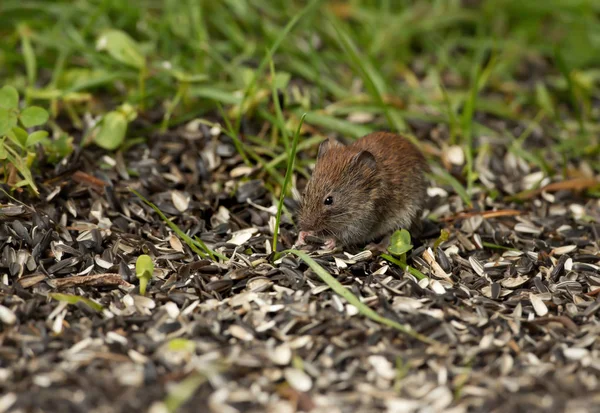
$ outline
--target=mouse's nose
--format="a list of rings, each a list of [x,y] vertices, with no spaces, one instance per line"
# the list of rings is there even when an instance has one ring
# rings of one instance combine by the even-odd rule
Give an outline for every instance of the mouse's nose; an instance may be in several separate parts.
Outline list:
[[[316,223],[314,219],[312,219],[305,214],[301,214],[299,218],[299,229],[304,232],[311,232],[315,230]]]

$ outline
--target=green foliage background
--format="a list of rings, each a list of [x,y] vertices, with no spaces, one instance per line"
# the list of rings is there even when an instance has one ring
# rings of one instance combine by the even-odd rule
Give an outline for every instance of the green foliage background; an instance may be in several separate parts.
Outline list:
[[[335,132],[356,138],[374,129],[388,128],[412,135],[414,129],[410,125],[420,121],[448,125],[450,143],[462,144],[467,153],[466,184],[469,190],[477,180],[472,168],[480,135],[498,137],[527,160],[547,169],[547,153],[523,148],[524,136],[514,136],[514,128],[497,129],[486,123],[485,118],[501,119],[531,128],[541,128],[554,144],[544,149],[560,154],[563,161],[588,157],[593,168],[600,171],[598,156],[600,56],[600,2],[589,0],[384,1],[212,0],[117,1],[111,0],[40,1],[4,0],[0,5],[0,77],[5,85],[15,86],[24,98],[24,104],[50,108],[50,130],[63,132],[66,128],[79,145],[93,142],[111,151],[123,146],[123,139],[145,138],[129,134],[128,124],[155,108],[165,109],[155,127],[164,130],[193,118],[219,114],[221,106],[230,124],[226,131],[236,139],[243,118],[271,124],[272,140],[258,144],[250,138],[236,146],[247,161],[268,166],[279,185],[283,180],[284,160],[290,149],[288,136],[293,135],[303,113],[307,113],[305,126],[321,133]],[[273,90],[284,93],[281,117],[274,113],[271,106]],[[92,130],[85,127],[84,114],[98,116],[99,124]],[[371,114],[370,122],[356,123],[351,114]],[[319,141],[302,139],[297,149],[304,151]],[[272,61],[274,74],[268,68]]]

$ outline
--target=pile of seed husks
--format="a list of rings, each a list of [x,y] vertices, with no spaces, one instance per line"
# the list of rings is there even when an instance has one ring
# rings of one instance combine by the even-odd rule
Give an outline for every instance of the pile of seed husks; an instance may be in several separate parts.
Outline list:
[[[272,233],[276,203],[263,170],[243,165],[230,140],[216,130],[192,123],[114,157],[86,148],[45,174],[40,182],[41,198],[20,203],[5,197],[0,212],[0,412],[74,412],[191,411],[234,412],[428,412],[591,411],[600,404],[600,316],[600,203],[565,186],[532,193],[517,203],[508,197],[560,180],[537,171],[496,142],[475,162],[479,180],[469,208],[450,186],[431,186],[427,214],[432,232],[416,244],[407,262],[429,277],[420,280],[368,251],[329,253],[314,251],[312,256],[363,302],[383,316],[409,326],[432,341],[427,344],[368,319],[331,290],[307,265],[290,254],[273,261]],[[197,256],[131,189],[139,191],[190,237],[197,237],[228,261]],[[146,296],[140,296],[134,264],[141,253],[152,256],[156,268]],[[458,147],[441,148],[435,140],[427,144],[442,155],[441,163],[450,173],[459,173],[465,156]],[[297,233],[290,219],[284,214],[279,249],[292,246]],[[593,179],[585,162],[568,166],[582,179]],[[434,249],[442,228],[449,232],[449,238]],[[285,203],[293,213],[295,201]],[[481,189],[498,194],[492,199]]]

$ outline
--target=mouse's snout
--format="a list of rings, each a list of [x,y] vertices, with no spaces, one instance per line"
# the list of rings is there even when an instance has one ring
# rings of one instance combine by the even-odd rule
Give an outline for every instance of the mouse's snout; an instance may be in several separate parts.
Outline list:
[[[299,217],[299,228],[304,232],[311,232],[315,230],[316,226],[314,221],[315,220],[310,218],[309,214],[307,214],[305,210],[301,210]]]
[[[310,208],[310,205],[304,204],[300,210],[299,217],[299,222],[298,222],[300,230],[307,232],[318,232],[322,223],[319,217],[318,211],[316,211],[312,208]]]

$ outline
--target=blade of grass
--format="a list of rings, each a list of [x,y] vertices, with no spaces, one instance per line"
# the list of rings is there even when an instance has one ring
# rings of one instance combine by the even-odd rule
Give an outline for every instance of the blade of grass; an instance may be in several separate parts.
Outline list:
[[[37,74],[37,62],[34,50],[31,41],[31,32],[29,28],[25,25],[21,25],[19,28],[19,34],[21,38],[21,45],[23,56],[25,63],[28,82],[29,88],[34,88],[36,80]]]
[[[222,117],[226,127],[225,133],[233,140],[235,148],[242,158],[245,164],[251,166],[251,163],[247,157],[246,152],[243,144],[239,138],[239,134],[233,128],[228,118],[223,109],[222,105],[217,101],[217,106],[221,116]],[[237,130],[239,131],[239,127]]]
[[[266,162],[252,147],[248,145],[244,145],[245,151],[244,153],[248,155],[253,159],[268,173],[269,173],[274,180],[280,185],[283,185],[284,178],[275,168],[276,165],[272,165],[271,162]],[[222,125],[215,123],[211,122],[204,119],[200,119],[199,122],[203,124],[207,125],[211,127],[219,127]],[[229,129],[222,131],[228,136],[232,137],[231,133],[232,133]],[[227,128],[232,125],[228,121],[225,117],[224,119]],[[248,166],[255,166],[248,160]],[[282,155],[285,159],[286,154],[284,152]]]
[[[313,125],[321,126],[337,132],[343,135],[352,137],[359,138],[375,130],[371,127],[355,124],[345,120],[339,119],[323,113],[315,112],[309,112],[307,115],[307,123]]]
[[[10,147],[10,146],[6,145],[4,146],[6,159],[8,160],[24,179],[28,186],[29,186],[36,196],[39,196],[39,191],[36,185],[34,180],[30,169],[27,165],[25,159],[23,158],[15,151]],[[0,144],[4,144],[2,141]]]
[[[76,295],[60,293],[48,293],[49,297],[57,301],[66,302],[70,304],[76,304],[82,302],[93,310],[98,312],[102,311],[104,307],[100,304],[90,299]]]
[[[438,341],[418,333],[408,326],[403,325],[395,321],[382,316],[363,303],[353,294],[314,260],[304,252],[296,250],[288,250],[283,253],[290,253],[295,255],[301,259],[329,286],[332,290],[358,309],[361,314],[376,322],[393,328],[401,332],[422,342],[433,345],[441,345]]]
[[[483,56],[483,50],[480,49],[480,55],[474,67],[471,82],[470,90],[462,115],[462,134],[464,139],[462,143],[465,150],[467,175],[467,194],[471,194],[474,181],[473,174],[473,150],[473,134],[472,125],[478,91],[479,80],[481,76],[481,67],[480,63]]]
[[[321,136],[314,136],[309,138],[298,144],[297,151],[305,150],[313,146],[317,146],[324,138]],[[276,168],[281,162],[285,161],[288,157],[287,153],[283,153],[278,155],[266,164],[271,168]]]
[[[287,154],[289,151],[289,139],[288,132],[286,127],[285,122],[277,92],[277,87],[275,81],[275,70],[273,60],[270,60],[270,68],[272,88],[272,95],[273,103],[275,110],[278,127],[283,138],[285,151]]]
[[[283,207],[284,200],[293,172],[297,146],[302,125],[307,114],[303,114],[293,139],[291,149],[288,154],[288,158],[287,169],[279,200],[273,237],[273,251],[277,252],[277,243],[280,221],[281,214]]]
[[[579,124],[579,128],[581,133],[585,133],[585,123],[580,105],[577,99],[577,95],[575,90],[575,86],[571,72],[569,69],[561,51],[557,46],[554,51],[554,57],[559,70],[564,77],[566,81],[570,99],[573,107]]]
[[[385,103],[382,92],[378,86],[384,82],[379,78],[375,80],[375,76],[379,77],[374,68],[368,63],[367,59],[360,55],[357,47],[351,38],[335,20],[333,17],[330,21],[338,36],[338,41],[360,75],[367,88],[382,109],[389,125],[393,128],[400,132],[406,131],[407,126],[402,118],[393,114],[389,106]],[[416,139],[412,138],[413,143],[420,145]]]
[[[265,171],[271,175],[279,185],[283,185],[284,181],[284,177],[281,176],[276,169],[270,167],[268,163],[250,147],[246,147],[247,151],[250,156],[259,164],[263,167]]]
[[[455,113],[447,90],[441,79],[438,74],[437,78],[438,84],[442,93],[444,104],[448,118],[450,129],[450,136],[449,138],[450,144],[455,144],[457,131],[459,127],[459,123]]]
[[[468,207],[472,207],[472,203],[469,195],[467,191],[461,183],[453,176],[444,169],[440,167],[433,168],[435,174],[433,178],[438,182],[450,185],[461,198]]]
[[[278,49],[283,41],[301,19],[315,8],[323,0],[312,0],[309,4],[291,19],[278,36],[261,61],[258,67],[254,72],[251,80],[245,88],[240,105],[240,109],[244,107],[250,91],[252,91],[256,85],[259,78],[272,57]],[[235,131],[239,132],[243,115],[241,109],[236,120]]]
[[[151,207],[170,228],[197,254],[201,257],[204,258],[210,257],[211,259],[216,261],[215,256],[225,261],[229,260],[228,258],[216,252],[209,249],[204,242],[199,239],[195,240],[184,233],[181,229],[165,216],[159,208],[140,194],[140,193],[133,189],[129,188],[131,192],[135,194],[139,198],[146,204]]]

